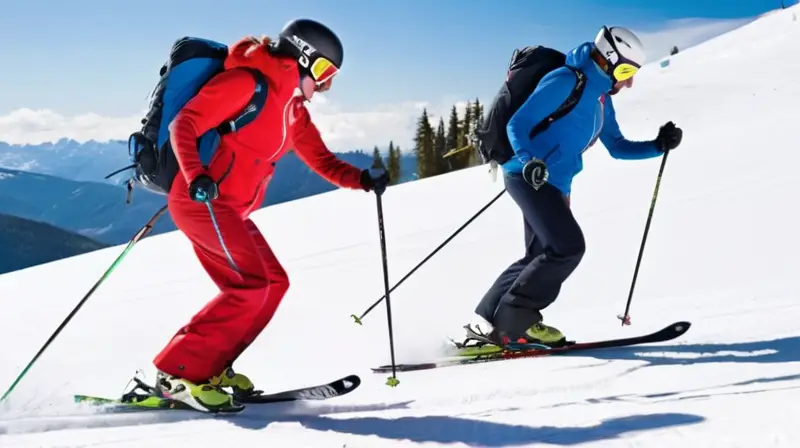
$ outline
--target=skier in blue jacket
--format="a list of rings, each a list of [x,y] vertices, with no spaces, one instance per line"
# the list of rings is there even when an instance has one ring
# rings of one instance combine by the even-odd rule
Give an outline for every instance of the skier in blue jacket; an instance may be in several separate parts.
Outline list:
[[[635,34],[625,28],[603,27],[593,42],[583,43],[567,53],[566,64],[585,74],[585,87],[579,101],[568,114],[550,124],[549,128],[530,139],[531,129],[560,106],[576,86],[576,74],[567,67],[561,67],[545,75],[530,96],[511,118],[507,125],[507,134],[515,156],[502,165],[507,192],[520,208],[523,214],[526,245],[525,256],[512,264],[500,275],[476,308],[476,312],[494,327],[488,338],[503,346],[510,342],[538,342],[556,346],[566,340],[558,329],[543,324],[541,310],[553,303],[560,291],[562,284],[578,265],[585,251],[584,236],[569,207],[572,179],[583,169],[582,154],[599,139],[615,159],[644,159],[656,157],[678,146],[683,132],[671,122],[663,125],[654,140],[640,142],[627,140],[620,131],[611,97],[623,88],[632,86],[633,77],[646,59],[645,49]]]

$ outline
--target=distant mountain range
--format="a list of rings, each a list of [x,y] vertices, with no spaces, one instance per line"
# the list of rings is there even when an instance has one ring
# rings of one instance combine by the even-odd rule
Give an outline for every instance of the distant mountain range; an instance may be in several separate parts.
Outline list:
[[[106,183],[76,181],[48,175],[4,169],[0,168],[0,213],[6,214],[53,225],[85,236],[107,244],[123,244],[165,203],[163,197],[142,190],[135,192],[132,204],[125,204],[126,189]],[[162,218],[157,224],[153,233],[160,233],[175,229],[170,220]]]
[[[9,145],[0,141],[0,213],[50,224],[93,239],[104,244],[124,244],[165,202],[165,198],[140,188],[135,190],[132,204],[125,204],[126,190],[122,185],[126,181],[127,172],[105,181],[104,176],[129,164],[126,141],[80,143],[66,138],[57,142],[38,145]],[[281,203],[329,191],[336,188],[304,165],[294,153],[290,153],[278,162],[275,175],[270,183],[263,206]],[[337,154],[341,159],[361,168],[368,168],[372,162],[372,152],[354,151]],[[416,178],[416,160],[413,154],[404,154],[401,160],[402,183]],[[176,229],[166,213],[154,228],[153,235]]]
[[[4,214],[0,214],[0,247],[2,247],[2,257],[0,257],[0,274],[81,254],[107,247],[107,246],[84,236],[58,228],[49,224],[38,222]]]
[[[0,167],[17,170],[50,175],[78,181],[105,182],[104,176],[129,164],[128,157],[127,141],[112,141],[105,143],[93,141],[82,143],[69,139],[61,139],[54,143],[47,143],[35,145],[16,145],[0,142]],[[119,184],[125,181],[119,176],[106,182]]]

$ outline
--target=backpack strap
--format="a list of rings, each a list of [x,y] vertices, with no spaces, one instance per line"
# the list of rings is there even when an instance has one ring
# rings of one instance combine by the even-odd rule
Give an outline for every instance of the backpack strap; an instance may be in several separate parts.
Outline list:
[[[254,92],[250,100],[239,116],[234,119],[224,122],[216,128],[220,135],[224,135],[238,130],[255,120],[265,103],[267,98],[268,86],[262,73],[256,69],[247,67],[240,68],[246,70],[254,77],[256,84]]]
[[[570,112],[576,106],[582,95],[586,82],[586,75],[582,72],[568,65],[564,65],[576,75],[577,79],[575,86],[565,101],[560,105],[558,109],[551,114],[532,128],[529,134],[529,138],[532,139],[537,135],[549,128],[552,122],[561,118]]]

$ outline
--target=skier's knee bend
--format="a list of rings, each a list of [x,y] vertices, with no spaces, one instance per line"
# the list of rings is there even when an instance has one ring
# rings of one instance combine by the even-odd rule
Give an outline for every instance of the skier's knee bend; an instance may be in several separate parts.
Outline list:
[[[585,240],[580,232],[579,234],[552,247],[549,252],[553,258],[562,260],[564,263],[578,265],[586,252]]]
[[[579,264],[584,255],[586,251],[586,247],[585,240],[581,234],[580,237],[576,238],[567,245],[566,256],[569,259],[573,261],[575,265]]]

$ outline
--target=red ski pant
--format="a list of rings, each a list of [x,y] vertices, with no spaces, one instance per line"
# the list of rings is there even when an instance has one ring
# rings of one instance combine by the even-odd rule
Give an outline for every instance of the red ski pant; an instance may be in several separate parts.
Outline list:
[[[191,201],[187,196],[174,194],[169,197],[169,210],[174,223],[192,242],[196,255],[207,273],[220,289],[220,293],[179,330],[153,361],[160,371],[198,383],[203,383],[232,363],[256,338],[272,318],[289,287],[288,276],[257,227],[251,220],[241,217],[239,213],[223,203],[211,202],[211,212],[206,203]],[[212,220],[212,212],[218,228],[219,235]]]

